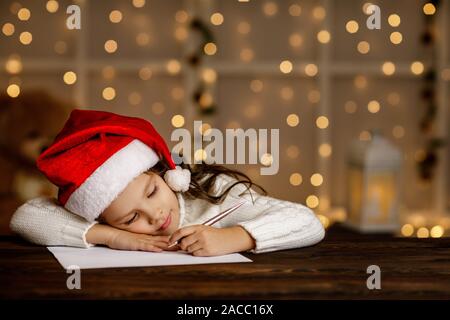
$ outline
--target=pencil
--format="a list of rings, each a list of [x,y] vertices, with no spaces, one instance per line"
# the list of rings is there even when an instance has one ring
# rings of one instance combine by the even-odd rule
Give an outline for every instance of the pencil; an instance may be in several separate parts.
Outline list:
[[[240,207],[246,202],[244,201],[242,201],[225,210],[217,215],[202,223],[202,225],[210,226],[217,222],[221,220],[228,215],[236,210]],[[168,248],[170,248],[178,244],[181,239],[178,240],[168,246]]]

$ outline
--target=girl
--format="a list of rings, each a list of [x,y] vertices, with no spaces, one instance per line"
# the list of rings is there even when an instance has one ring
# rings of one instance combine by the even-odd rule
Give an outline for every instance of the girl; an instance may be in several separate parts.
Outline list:
[[[58,187],[58,199],[43,197],[32,199],[17,209],[10,222],[11,229],[31,242],[45,246],[60,245],[88,248],[93,245],[105,245],[113,249],[140,250],[159,252],[163,250],[184,250],[196,256],[213,256],[245,251],[259,253],[313,245],[322,240],[325,233],[321,223],[312,211],[300,204],[276,199],[256,193],[252,188],[253,184],[247,176],[239,172],[217,165],[176,166],[164,141],[147,120],[100,111],[75,109],[51,146],[40,155],[37,161],[38,168]],[[203,226],[203,222],[243,199],[247,202],[237,210],[212,226]],[[179,244],[171,248],[168,246],[179,239]]]

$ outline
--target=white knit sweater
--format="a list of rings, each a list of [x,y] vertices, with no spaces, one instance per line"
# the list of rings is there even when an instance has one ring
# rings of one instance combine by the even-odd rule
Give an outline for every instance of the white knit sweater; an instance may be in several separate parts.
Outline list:
[[[255,239],[256,247],[249,251],[253,253],[260,253],[293,248],[298,248],[313,245],[319,242],[324,238],[325,232],[321,223],[311,210],[300,204],[281,200],[258,194],[254,191],[247,191],[245,185],[239,184],[232,188],[223,203],[216,205],[200,199],[190,200],[185,198],[181,193],[177,193],[180,209],[180,227],[202,223],[240,200],[244,199],[248,202],[213,226],[221,228],[240,225]],[[12,218],[10,224],[12,230],[26,239],[33,243],[49,246],[70,246],[86,248],[93,246],[86,241],[85,236],[90,227],[98,222],[91,223],[60,206],[54,198],[40,197],[28,201],[17,209]],[[233,178],[221,174],[217,179],[212,191],[217,194],[235,182]]]

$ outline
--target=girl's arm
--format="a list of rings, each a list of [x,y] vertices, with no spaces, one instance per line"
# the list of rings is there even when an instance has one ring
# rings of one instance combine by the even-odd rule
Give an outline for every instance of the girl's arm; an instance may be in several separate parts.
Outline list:
[[[63,207],[58,204],[56,199],[45,197],[38,197],[28,201],[16,210],[10,222],[10,226],[11,230],[33,243],[46,246],[59,245],[87,248],[93,245],[87,241],[86,234],[97,222],[91,223],[80,217],[68,211]]]
[[[246,187],[242,185],[238,185],[232,189],[227,197],[226,202],[222,205],[224,210],[230,203],[234,203],[243,198],[254,204],[244,207],[237,215],[231,214],[221,222],[220,227],[226,227],[241,226],[255,241],[255,247],[249,251],[255,253],[260,253],[293,248],[297,248],[314,245],[322,240],[326,234],[322,224],[312,210],[300,204],[260,195],[253,191],[245,191]],[[234,182],[231,178],[225,177],[218,181],[222,188]]]
[[[39,197],[28,201],[17,209],[12,218],[10,224],[11,230],[33,243],[48,246],[67,246],[87,248],[96,244],[105,245],[111,248],[125,250],[131,250],[154,251],[158,252],[167,247],[168,236],[155,236],[133,233],[95,222],[91,223],[60,206],[55,199],[43,197]]]

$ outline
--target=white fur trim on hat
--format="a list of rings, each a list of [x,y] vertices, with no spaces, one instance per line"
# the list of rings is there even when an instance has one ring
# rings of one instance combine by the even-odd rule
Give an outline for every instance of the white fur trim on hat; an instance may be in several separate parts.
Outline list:
[[[158,155],[150,148],[146,144],[136,139],[118,151],[107,160],[99,167],[71,194],[65,206],[69,210],[83,217],[89,221],[94,221],[116,198],[127,186],[132,180],[142,173],[151,168],[159,161]]]
[[[167,170],[164,176],[164,179],[168,185],[173,191],[180,192],[184,192],[188,190],[190,185],[191,175],[190,171],[186,169],[182,169],[180,166],[176,166],[176,168],[171,170]]]

